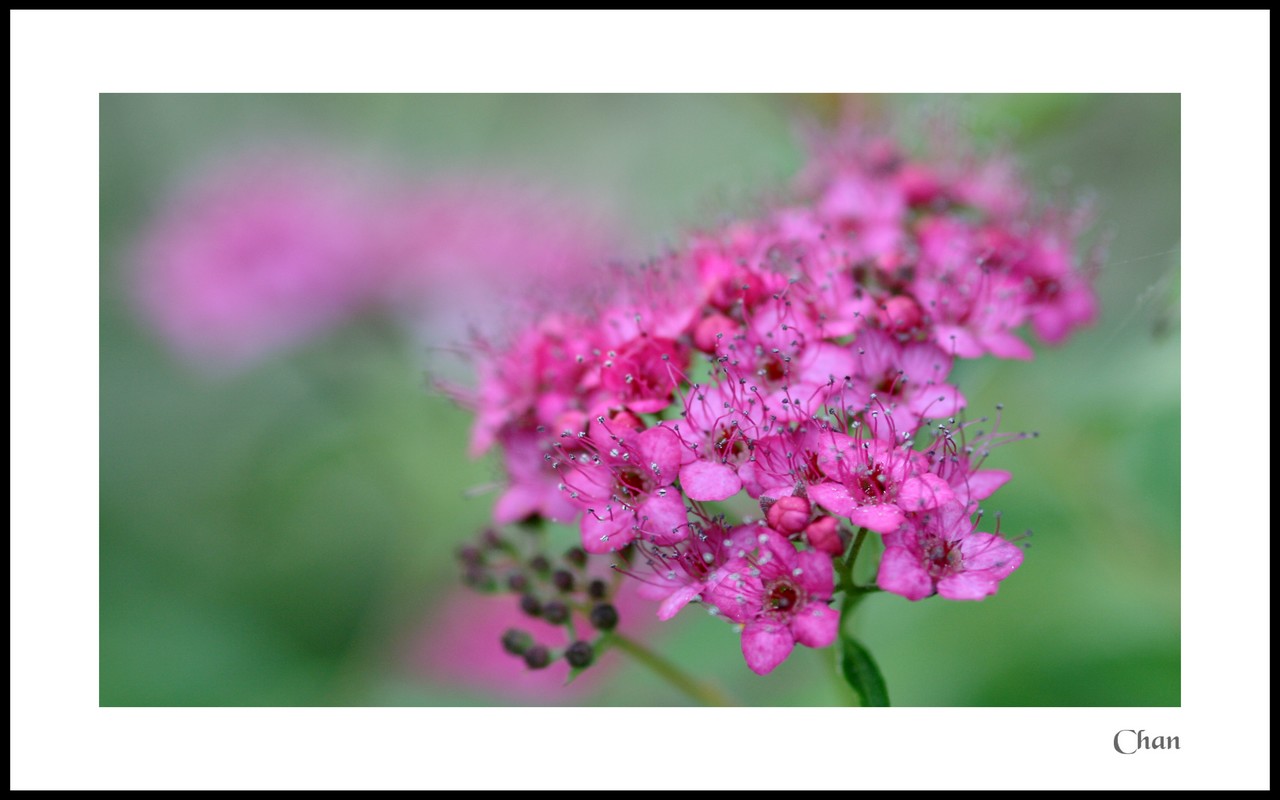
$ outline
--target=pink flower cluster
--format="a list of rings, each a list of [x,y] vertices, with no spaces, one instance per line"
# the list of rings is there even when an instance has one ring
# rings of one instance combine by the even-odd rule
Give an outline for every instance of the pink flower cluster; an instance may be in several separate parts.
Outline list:
[[[877,533],[885,545],[875,582],[880,589],[909,598],[982,599],[1020,565],[1023,550],[995,532],[981,531],[979,504],[1010,479],[1009,473],[984,467],[990,447],[1010,437],[957,421],[967,401],[950,377],[957,358],[1032,358],[1024,331],[1056,344],[1097,314],[1089,267],[1078,260],[1079,220],[1036,208],[1003,162],[950,165],[910,159],[889,141],[844,134],[823,146],[802,175],[791,201],[692,237],[682,248],[632,270],[611,272],[593,304],[544,316],[500,345],[485,341],[477,349],[479,383],[471,399],[477,414],[471,449],[478,455],[498,445],[508,477],[493,513],[497,525],[544,519],[577,526],[586,553],[621,555],[623,572],[640,582],[664,621],[695,601],[742,628],[742,651],[751,670],[765,675],[786,659],[796,644],[825,648],[837,638],[841,620],[832,598],[870,589],[851,584],[854,529]]]

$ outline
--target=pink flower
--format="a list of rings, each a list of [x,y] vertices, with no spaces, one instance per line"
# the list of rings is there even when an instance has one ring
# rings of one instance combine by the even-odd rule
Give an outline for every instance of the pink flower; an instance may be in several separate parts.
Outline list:
[[[317,162],[261,157],[226,166],[187,187],[159,216],[139,248],[138,288],[144,311],[161,334],[182,354],[215,366],[241,365],[313,336],[355,314],[372,300],[385,277],[385,256],[374,223],[373,202],[343,170]]]
[[[556,459],[550,454],[563,451],[552,446],[554,439],[535,431],[521,430],[508,432],[502,438],[502,452],[510,483],[499,498],[493,510],[493,521],[499,525],[521,521],[535,515],[555,522],[568,523],[576,519],[579,511],[560,488],[561,476],[555,467]]]
[[[1021,257],[1022,243],[997,227],[980,230],[961,220],[948,217],[933,217],[922,222],[919,229],[921,255],[918,272],[912,284],[913,293],[933,324],[933,340],[946,352],[962,358],[976,358],[988,352],[1000,358],[1031,359],[1034,352],[1014,333],[1029,317],[1029,303],[1022,281],[1010,271],[1009,265]]]
[[[660,411],[671,405],[673,395],[688,359],[688,348],[677,341],[642,334],[608,351],[601,366],[601,385],[592,402],[593,407],[625,407],[637,413],[652,413]]]
[[[796,643],[817,648],[829,646],[838,634],[840,613],[828,605],[835,588],[831,556],[817,551],[798,551],[785,537],[767,528],[757,528],[758,554],[747,559],[743,569],[724,576],[711,592],[710,600],[724,616],[743,625],[742,650],[748,667],[758,674],[768,674],[788,657]]]
[[[485,452],[501,432],[509,428],[532,429],[541,426],[559,433],[564,414],[574,412],[585,416],[582,386],[597,348],[598,332],[585,322],[566,316],[547,316],[520,334],[504,348],[477,341],[478,388],[468,400],[476,412],[471,444],[472,456]]]
[[[852,438],[818,422],[764,437],[756,441],[751,461],[743,464],[739,471],[748,494],[754,498],[767,497],[776,498],[801,492],[805,489],[831,480],[826,470],[839,462],[841,452],[854,446]]]
[[[461,590],[437,601],[424,615],[423,622],[405,644],[404,662],[416,673],[447,689],[468,689],[511,701],[546,704],[582,702],[611,677],[621,661],[617,655],[605,650],[593,665],[566,686],[570,670],[564,658],[554,660],[547,669],[529,670],[524,660],[502,649],[502,634],[512,628],[529,632],[538,643],[559,650],[570,643],[566,628],[522,612],[517,599],[511,596],[492,596]],[[619,611],[619,631],[631,636],[644,635],[651,624],[652,616],[646,612],[647,603],[625,583],[611,601]],[[592,630],[587,620],[574,619],[578,631]]]
[[[938,346],[925,342],[898,343],[892,335],[879,330],[868,329],[859,333],[855,341],[856,355],[852,372],[841,393],[843,402],[852,408],[867,407],[893,414],[898,427],[913,431],[925,420],[952,417],[965,405],[965,399],[956,387],[946,382],[952,366],[952,359]]]
[[[843,437],[836,451],[825,455],[816,463],[825,480],[809,484],[808,496],[824,509],[848,519],[856,525],[885,535],[900,526],[908,513],[929,510],[954,499],[954,492],[946,481],[927,471],[927,463],[921,455],[903,445],[893,446],[879,439]]]
[[[978,600],[995,593],[999,583],[1021,564],[1023,557],[1021,548],[996,535],[978,532],[967,508],[958,502],[942,504],[935,511],[910,517],[898,530],[884,536],[886,548],[879,566],[877,584],[883,589],[914,601],[936,594],[955,600]]]
[[[673,486],[681,463],[680,438],[669,428],[658,426],[635,435],[617,436],[607,448],[595,453],[582,453],[561,467],[563,488],[572,503],[584,510],[581,522],[582,546],[589,553],[598,554],[619,550],[638,536],[648,541],[663,545],[674,544],[688,537],[687,512],[680,492]]]
[[[782,303],[765,303],[758,308],[744,330],[732,337],[721,340],[715,355],[727,380],[736,381],[759,399],[761,415],[782,420],[804,420],[821,408],[844,379],[852,374],[854,365],[853,356],[846,347],[803,334],[794,309]]]
[[[750,458],[760,431],[759,417],[760,405],[754,397],[741,397],[734,382],[726,382],[706,387],[693,385],[685,398],[685,408],[682,421],[666,423],[679,435],[687,449],[680,472],[680,484],[690,500],[717,501],[728,499],[742,489],[742,482],[737,473],[738,467]]]
[[[637,594],[647,599],[662,601],[657,613],[659,620],[668,621],[691,602],[698,601],[731,570],[744,567],[746,553],[755,548],[756,527],[743,525],[728,531],[719,520],[706,523],[696,523],[691,526],[692,532],[684,542],[668,546],[640,544],[638,550],[643,558],[643,568],[628,573],[640,582]]]

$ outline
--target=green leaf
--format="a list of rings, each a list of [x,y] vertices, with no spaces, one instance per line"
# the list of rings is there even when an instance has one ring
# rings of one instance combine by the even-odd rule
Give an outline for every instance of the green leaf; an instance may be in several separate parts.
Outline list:
[[[841,669],[846,680],[862,700],[862,706],[889,706],[890,704],[884,680],[869,652],[854,638],[846,635],[841,637]]]

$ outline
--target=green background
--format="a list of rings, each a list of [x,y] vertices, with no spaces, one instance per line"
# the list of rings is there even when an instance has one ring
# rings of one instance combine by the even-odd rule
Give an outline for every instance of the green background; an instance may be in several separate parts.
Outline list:
[[[485,523],[492,495],[465,496],[497,474],[494,463],[466,459],[468,414],[424,387],[425,348],[366,319],[236,373],[213,377],[177,360],[138,318],[129,290],[129,248],[181,179],[211,158],[260,141],[302,136],[409,171],[513,168],[612,204],[625,217],[640,256],[784,183],[802,163],[791,114],[797,108],[823,108],[830,99],[763,96],[104,95],[101,100],[100,697],[101,705],[511,705],[511,697],[439,679],[405,656],[406,646],[459,588],[453,551]],[[908,130],[938,112],[958,119],[982,141],[1012,145],[1038,189],[1065,186],[1092,191],[1110,248],[1101,281],[1102,321],[1058,350],[1042,349],[1033,363],[965,362],[956,374],[975,414],[1002,401],[1008,430],[1038,430],[1040,438],[998,449],[988,463],[1016,477],[985,505],[1002,511],[1005,532],[1035,531],[1026,561],[993,598],[975,604],[874,595],[860,606],[854,629],[880,662],[894,704],[921,706],[1167,706],[1180,704],[1179,96],[1175,95],[877,96],[870,105]],[[751,705],[833,705],[849,700],[833,669],[834,651],[800,649],[768,678],[748,672],[729,627],[694,611],[644,634],[655,649]],[[678,705],[688,701],[637,665],[612,659],[587,692],[521,700],[537,704]]]

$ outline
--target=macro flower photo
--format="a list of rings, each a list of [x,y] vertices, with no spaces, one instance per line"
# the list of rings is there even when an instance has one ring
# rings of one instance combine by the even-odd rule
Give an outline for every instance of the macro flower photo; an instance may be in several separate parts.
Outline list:
[[[105,94],[101,96],[101,523],[99,703],[104,706],[703,706],[1170,707],[1181,706],[1181,100],[1178,94],[902,95]]]

